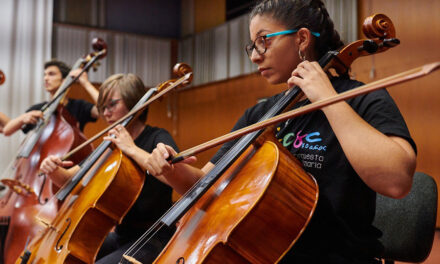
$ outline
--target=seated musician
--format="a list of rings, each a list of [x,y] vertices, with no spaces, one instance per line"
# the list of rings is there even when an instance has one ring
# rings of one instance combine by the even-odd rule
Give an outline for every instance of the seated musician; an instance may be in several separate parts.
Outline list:
[[[385,89],[374,92],[328,106],[321,109],[284,122],[277,127],[276,136],[292,155],[302,162],[304,169],[315,177],[318,183],[320,195],[316,211],[304,233],[279,263],[382,263],[374,258],[383,248],[378,240],[381,234],[372,224],[374,218],[376,193],[399,199],[409,193],[416,164],[416,146],[396,105]],[[250,43],[246,50],[252,62],[256,64],[262,76],[271,84],[286,83],[288,87],[298,85],[305,94],[294,108],[332,96],[363,84],[343,76],[329,78],[317,62],[327,51],[340,49],[343,44],[321,0],[261,0],[253,9],[250,15]],[[188,158],[181,163],[171,164],[166,159],[176,154],[175,147],[160,143],[144,163],[150,174],[166,178],[173,188],[182,194],[216,165],[217,161],[230,149],[233,143],[226,143],[201,170],[188,164],[194,161],[194,157]],[[248,109],[235,125],[233,131],[254,123],[283,95],[278,94]]]
[[[74,76],[78,75],[81,69],[76,69],[70,72],[71,69],[64,62],[54,60],[44,63],[44,85],[45,89],[50,95],[50,99],[52,99],[62,84],[67,75]],[[4,134],[8,136],[13,134],[20,129],[25,133],[33,129],[39,118],[43,118],[43,113],[41,110],[47,102],[43,102],[34,105],[27,109],[25,113],[11,120],[4,128]],[[79,99],[69,99],[65,109],[78,121],[80,130],[83,131],[85,124],[89,122],[95,122],[99,116],[97,108],[92,103]],[[86,90],[92,98],[95,104],[98,96],[98,92],[88,80],[88,77],[85,71],[80,77],[78,81]]]
[[[10,121],[9,117],[4,114],[5,113],[0,112],[0,133],[3,133],[3,129],[6,124]]]
[[[154,177],[147,174],[143,188],[139,197],[122,222],[107,238],[98,255],[98,263],[118,263],[124,253],[132,243],[150,227],[172,204],[172,189],[166,184]],[[131,158],[145,171],[144,159],[155,147],[159,142],[178,148],[170,134],[164,129],[150,126],[145,124],[147,117],[148,110],[145,110],[137,119],[133,120],[127,129],[120,125],[109,131],[109,135],[103,139],[112,141],[125,155]],[[117,121],[128,113],[146,92],[145,86],[140,78],[132,74],[116,74],[109,77],[100,87],[98,101],[98,108],[100,113],[107,122],[111,124]],[[50,177],[60,187],[80,169],[79,165],[65,169],[64,167],[71,166],[73,162],[61,161],[59,157],[49,156],[43,161],[40,169]],[[144,248],[141,254],[145,257],[138,259],[144,263],[150,263],[165,245],[175,230],[164,230],[150,246]]]

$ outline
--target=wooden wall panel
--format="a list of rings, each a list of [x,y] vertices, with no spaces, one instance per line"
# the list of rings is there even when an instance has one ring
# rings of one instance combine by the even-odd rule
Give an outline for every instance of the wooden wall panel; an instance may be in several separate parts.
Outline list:
[[[226,19],[226,5],[225,0],[212,0],[208,1],[204,0],[194,0],[194,29],[195,33],[198,33],[214,27],[220,25],[224,23]]]
[[[259,100],[277,93],[283,90],[286,85],[271,86],[258,74],[252,74],[250,75],[189,89],[179,92],[178,112],[178,137],[179,145],[182,149],[186,149],[202,143],[225,134],[229,132],[235,123],[248,107],[252,106]],[[197,167],[202,167],[215,153],[217,148],[198,155]]]
[[[407,0],[394,0],[390,1],[372,0],[361,0],[359,4],[359,16],[360,20],[373,13],[383,13],[390,17],[395,26],[397,38],[401,41],[400,45],[384,53],[360,59],[353,64],[353,72],[358,79],[367,82],[407,70],[428,63],[440,60],[440,21],[439,17],[440,11],[440,1],[432,0],[415,1]],[[440,72],[436,72],[429,76],[390,88],[388,90],[398,105],[407,122],[410,132],[418,147],[417,171],[422,171],[434,177],[437,183],[440,184],[440,157],[439,153],[440,143],[440,106],[440,91],[438,87],[440,82]],[[374,69],[376,73],[376,78],[370,78],[370,73]],[[437,226],[440,227],[440,211],[438,209]]]

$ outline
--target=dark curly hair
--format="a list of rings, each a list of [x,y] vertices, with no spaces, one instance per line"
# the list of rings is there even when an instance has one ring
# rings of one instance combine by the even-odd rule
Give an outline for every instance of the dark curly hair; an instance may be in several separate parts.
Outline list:
[[[285,25],[289,29],[298,29],[302,27],[308,28],[310,31],[320,33],[320,36],[316,38],[315,45],[315,49],[320,59],[327,51],[340,49],[344,45],[340,37],[338,32],[334,29],[334,25],[322,1],[320,0],[261,0],[255,5],[250,14],[250,20],[257,15],[269,15],[277,21]]]
[[[63,79],[67,76],[71,69],[67,64],[61,61],[56,60],[52,60],[47,62],[44,64],[44,69],[46,69],[51,66],[55,66],[60,70]]]

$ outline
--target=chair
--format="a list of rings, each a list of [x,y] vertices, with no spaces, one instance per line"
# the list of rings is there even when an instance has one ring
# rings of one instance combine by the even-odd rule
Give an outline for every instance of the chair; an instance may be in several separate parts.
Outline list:
[[[385,249],[384,253],[379,257],[385,261],[385,264],[391,264],[395,261],[410,262],[416,263],[423,262],[428,256],[432,247],[435,232],[437,209],[437,185],[433,178],[428,175],[421,172],[416,172],[414,176],[412,189],[408,195],[402,199],[392,199],[378,194],[376,201],[376,214],[373,225],[382,231],[383,235],[380,241],[384,245]]]

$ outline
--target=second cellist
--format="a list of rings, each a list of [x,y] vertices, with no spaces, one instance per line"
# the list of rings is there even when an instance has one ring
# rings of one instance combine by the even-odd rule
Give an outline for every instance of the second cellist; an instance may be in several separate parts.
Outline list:
[[[135,183],[133,187],[142,189],[134,204],[125,216],[121,224],[117,226],[115,232],[111,232],[104,242],[96,258],[98,263],[117,263],[121,257],[122,253],[138,238],[138,234],[143,232],[171,206],[171,188],[154,177],[147,175],[144,182]],[[177,147],[170,134],[165,129],[145,125],[148,110],[145,110],[139,117],[134,119],[127,128],[120,125],[109,131],[110,136],[103,139],[112,141],[124,154],[134,161],[141,169],[145,170],[142,157],[152,151],[157,144],[161,142]],[[140,78],[132,74],[115,74],[107,79],[101,86],[98,101],[98,109],[103,118],[111,125],[126,115],[144,95],[146,91],[143,83]],[[80,170],[80,166],[75,166],[69,169],[58,167],[58,165],[66,166],[71,164],[55,156],[50,156],[42,162],[41,170],[45,173],[57,184],[61,186]],[[78,249],[73,245],[77,243],[73,240],[62,245],[66,248],[71,247],[78,250],[71,250],[70,255],[66,260],[62,260],[64,256],[54,257],[47,253],[46,263],[53,263],[54,259],[60,263],[75,263],[72,256],[83,259],[94,259],[94,253],[83,253],[91,250],[85,247]],[[158,239],[149,247],[144,248],[142,254],[150,258],[141,259],[147,263],[152,261],[169,239],[173,230],[167,230],[160,234]],[[115,206],[118,199],[129,195],[125,193],[116,193],[109,202]],[[46,255],[41,249],[36,258]],[[85,240],[101,239],[89,237]],[[83,196],[89,196],[86,192]],[[81,234],[86,237],[89,234]],[[134,174],[133,171],[127,174]],[[95,223],[99,225],[105,224]]]

